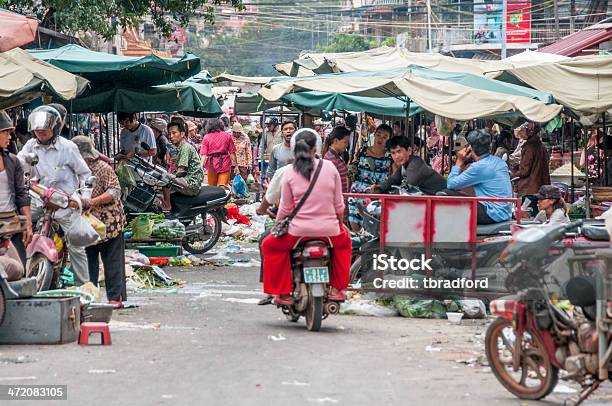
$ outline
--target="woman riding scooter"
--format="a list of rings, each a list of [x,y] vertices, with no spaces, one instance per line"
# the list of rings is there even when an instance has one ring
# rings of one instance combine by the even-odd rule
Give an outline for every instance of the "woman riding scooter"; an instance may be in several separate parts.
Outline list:
[[[332,162],[315,158],[317,139],[317,135],[314,130],[304,129],[296,137],[293,166],[284,173],[280,205],[277,217],[278,222],[294,214],[287,233],[278,237],[270,235],[263,240],[262,247],[264,274],[264,292],[275,296],[276,305],[290,305],[294,302],[290,294],[293,289],[293,285],[290,258],[291,250],[300,238],[309,237],[329,238],[333,247],[330,281],[331,287],[328,298],[333,301],[344,300],[343,290],[348,286],[351,254],[351,240],[346,229],[342,224],[344,205],[340,176]],[[315,181],[310,195],[296,213],[292,213],[308,189],[311,181]],[[319,170],[319,176],[312,176]]]

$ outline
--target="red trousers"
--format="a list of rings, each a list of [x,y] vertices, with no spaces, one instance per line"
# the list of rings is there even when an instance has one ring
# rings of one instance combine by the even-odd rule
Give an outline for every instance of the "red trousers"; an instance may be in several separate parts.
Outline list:
[[[305,237],[299,237],[287,234],[277,238],[272,235],[268,235],[262,242],[261,249],[263,255],[264,283],[264,292],[273,295],[283,295],[290,294],[293,289],[292,273],[290,263],[290,254],[291,250],[299,239]],[[338,236],[329,237],[333,246],[331,254],[331,263],[330,284],[335,288],[342,291],[348,287],[351,262],[352,242],[343,226],[341,232]],[[326,240],[327,237],[321,239]]]

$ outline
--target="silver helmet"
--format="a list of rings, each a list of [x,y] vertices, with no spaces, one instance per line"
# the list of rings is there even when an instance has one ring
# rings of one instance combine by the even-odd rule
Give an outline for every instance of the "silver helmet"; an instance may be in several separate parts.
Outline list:
[[[48,106],[39,106],[32,111],[28,117],[28,131],[31,132],[37,130],[52,129],[54,137],[58,136],[61,129],[62,121],[60,113],[52,107]]]

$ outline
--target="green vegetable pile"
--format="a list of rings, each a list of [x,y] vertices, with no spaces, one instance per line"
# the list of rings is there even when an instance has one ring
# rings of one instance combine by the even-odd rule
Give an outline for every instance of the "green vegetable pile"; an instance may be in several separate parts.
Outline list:
[[[157,224],[153,226],[152,232],[152,236],[156,238],[167,239],[179,239],[185,237],[185,227],[180,221],[176,220],[168,220]]]
[[[153,230],[154,225],[165,221],[165,216],[162,214],[141,214],[130,221],[130,222],[126,228],[126,231],[133,231],[133,239],[147,239],[151,237]]]

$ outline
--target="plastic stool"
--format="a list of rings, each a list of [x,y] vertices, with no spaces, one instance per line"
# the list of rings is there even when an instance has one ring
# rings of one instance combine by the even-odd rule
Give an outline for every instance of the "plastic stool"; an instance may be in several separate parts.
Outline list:
[[[98,322],[85,322],[81,323],[79,339],[79,345],[89,345],[89,338],[92,333],[100,333],[102,345],[112,345],[111,337],[108,323]]]

